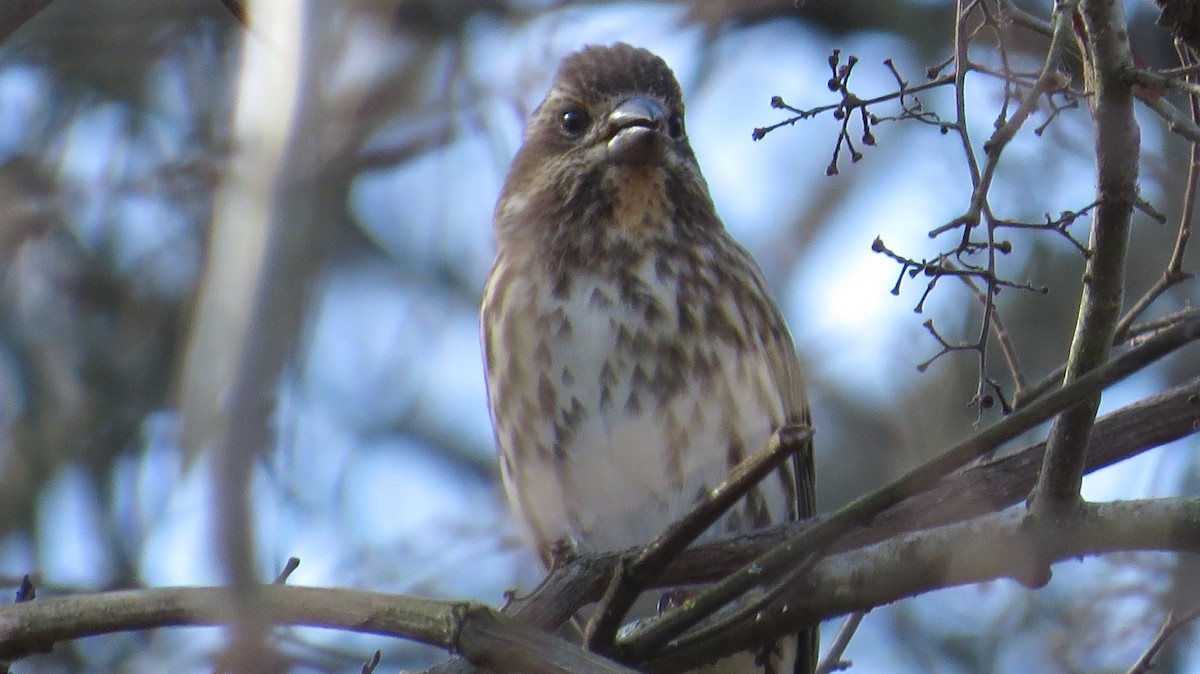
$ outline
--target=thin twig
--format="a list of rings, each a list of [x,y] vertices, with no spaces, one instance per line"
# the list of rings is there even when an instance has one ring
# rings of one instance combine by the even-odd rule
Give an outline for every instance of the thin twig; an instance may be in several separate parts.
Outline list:
[[[1182,614],[1177,614],[1173,611],[1167,615],[1154,638],[1133,666],[1128,670],[1127,674],[1145,674],[1155,668],[1154,659],[1168,640],[1181,629],[1200,617],[1200,605],[1196,605]]]
[[[1157,96],[1150,96],[1136,89],[1134,93],[1140,101],[1163,119],[1167,124],[1167,130],[1180,136],[1194,143],[1200,143],[1200,126],[1188,119],[1173,105],[1164,98]]]
[[[624,618],[641,592],[658,578],[671,561],[752,488],[797,451],[801,450],[812,437],[812,429],[805,426],[786,426],[771,436],[763,447],[745,460],[716,488],[684,517],[674,522],[634,559],[619,564],[599,608],[588,624],[585,633],[585,643],[589,649],[602,653],[608,651]]]
[[[954,83],[953,75],[939,77],[928,82],[905,88],[869,99],[856,99],[848,106],[846,99],[837,103],[818,106],[807,110],[803,110],[789,105],[779,96],[772,97],[771,107],[792,112],[793,116],[782,121],[768,126],[755,128],[752,135],[754,140],[760,140],[773,131],[784,126],[791,126],[801,120],[813,117],[825,112],[834,111],[847,106],[851,109],[865,108],[882,103],[894,100],[901,99],[906,96],[937,88]],[[891,119],[881,116],[878,120]]]
[[[381,661],[381,651],[377,649],[369,659],[365,661],[361,668],[361,674],[373,674]]]
[[[274,581],[274,584],[281,585],[285,584],[292,573],[297,569],[300,564],[299,558],[293,556],[288,559],[284,567],[280,572]]]
[[[963,5],[965,0],[958,0],[954,42],[954,58],[955,122],[951,127],[959,137],[967,163],[973,189],[979,189],[981,179],[980,170],[971,141],[967,123],[965,95],[966,90],[965,83],[966,74],[970,69],[968,54],[969,41],[964,35],[968,11]]]
[[[1000,0],[1002,10],[1014,23],[1034,32],[1038,33],[1046,37],[1053,37],[1055,30],[1055,26],[1048,22],[1030,13],[1019,7],[1011,0]]]
[[[830,674],[835,671],[839,671],[849,668],[852,664],[842,659],[847,647],[866,615],[866,611],[856,611],[847,617],[835,635],[827,653],[814,672],[814,674]]]
[[[1157,71],[1159,75],[1170,77],[1184,77],[1192,75],[1200,74],[1200,64],[1193,64],[1189,65]]]
[[[1186,321],[1194,320],[1200,316],[1200,308],[1194,307],[1174,312],[1168,315],[1134,324],[1128,329],[1128,339],[1134,343],[1141,338]]]
[[[1061,235],[1069,241],[1085,258],[1091,254],[1090,249],[1082,242],[1078,240],[1069,232],[1068,227],[1097,206],[1098,202],[1093,202],[1078,210],[1066,210],[1061,212],[1058,218],[1051,218],[1048,212],[1044,216],[1046,222],[1036,223],[1029,223],[1010,220],[995,220],[997,227],[1016,229],[1027,229],[1052,231]]]
[[[980,193],[982,178],[967,126],[965,77],[969,68],[968,51],[970,39],[963,34],[970,10],[975,4],[964,6],[963,0],[959,0],[954,39],[956,71],[955,94],[955,120],[954,129],[960,139],[967,162],[974,192]],[[977,355],[978,381],[974,402],[979,415],[983,414],[985,397],[984,386],[988,378],[986,372],[988,342],[987,335],[994,313],[994,300],[996,272],[994,241],[995,226],[991,218],[987,216],[987,244],[985,253],[987,257],[987,289],[982,302],[983,316],[979,335],[974,345]],[[1005,112],[1007,108],[1011,88],[1010,80],[1005,77]],[[972,224],[969,220],[965,222],[963,241],[968,241]],[[989,153],[988,162],[998,161],[999,153]],[[979,200],[981,211],[985,206],[985,200]],[[932,324],[927,322],[927,327],[932,331]],[[974,220],[978,223],[978,214]],[[1001,120],[1005,113],[1001,112]]]
[[[1141,85],[1151,87],[1172,89],[1192,96],[1200,93],[1200,85],[1174,76],[1166,76],[1161,73],[1147,70],[1134,68],[1126,72],[1127,81],[1131,84]]]
[[[1064,47],[1071,39],[1071,19],[1079,0],[1065,0],[1055,7],[1053,35],[1038,78],[1009,120],[997,129],[983,147],[988,158],[982,170],[967,212],[947,224],[930,231],[929,236],[933,238],[947,231],[965,225],[970,227],[980,222],[981,216],[1000,157],[1004,149],[1036,108],[1039,98],[1045,93],[1061,86],[1061,78],[1056,67]]]
[[[1025,374],[1020,365],[1018,356],[1009,334],[998,312],[993,311],[988,322],[1000,348],[1015,386],[1014,397],[1021,395],[1027,385]],[[980,304],[985,305],[989,299],[970,277],[964,276],[957,277],[962,281]],[[1001,396],[1002,409],[1007,415],[1011,410],[1011,405]],[[981,360],[984,354],[980,352]]]

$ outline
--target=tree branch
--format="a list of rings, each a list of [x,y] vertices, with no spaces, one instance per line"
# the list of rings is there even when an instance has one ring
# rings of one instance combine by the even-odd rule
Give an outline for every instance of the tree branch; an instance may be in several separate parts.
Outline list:
[[[1046,443],[1041,443],[939,481],[933,488],[901,502],[835,541],[832,550],[842,552],[879,542],[902,533],[955,523],[1008,507],[1024,498],[1036,481]],[[1116,463],[1151,448],[1196,432],[1200,427],[1200,376],[1189,382],[1105,416],[1094,425],[1087,465],[1088,472]],[[533,594],[513,602],[508,609],[514,617],[549,631],[561,626],[581,606],[598,599],[623,554],[613,553],[607,555],[580,557],[555,570]],[[821,520],[812,520],[755,531],[742,536],[706,542],[682,553],[664,572],[657,584],[666,586],[704,582],[724,577],[790,538],[795,538]],[[475,669],[460,658],[433,668],[441,674],[461,674]]]
[[[629,674],[633,672],[527,624],[478,603],[440,601],[358,590],[284,586],[260,585],[254,593],[259,618],[272,623],[332,628],[403,638],[444,648],[463,655],[473,664],[496,672],[561,674],[581,672],[600,674]],[[0,661],[44,650],[53,642],[113,632],[187,625],[229,625],[240,621],[229,588],[170,588],[111,592],[35,601],[0,607]]]
[[[830,549],[838,552],[878,542],[901,533],[959,522],[1008,507],[1024,499],[1036,481],[1045,448],[1044,442],[938,481],[932,488],[898,503],[840,538]],[[1087,466],[1089,472],[1106,467],[1154,447],[1185,437],[1200,430],[1200,376],[1190,381],[1101,418],[1093,428]],[[536,592],[512,604],[513,615],[548,630],[562,625],[578,607],[598,599],[605,579],[609,578],[620,553],[578,558],[551,574]],[[720,539],[695,546],[676,559],[657,582],[664,586],[704,582],[720,578],[754,560],[758,556],[828,519],[830,515],[801,523],[771,527],[734,538]],[[884,447],[866,451],[886,453]]]
[[[1182,112],[1168,101],[1161,97],[1138,94],[1139,100],[1165,121],[1167,126],[1167,130],[1180,136],[1194,143],[1200,143],[1200,125],[1184,116]]]
[[[946,475],[1014,438],[1020,433],[1097,394],[1108,385],[1147,365],[1158,357],[1146,358],[1156,351],[1160,357],[1200,335],[1200,323],[1193,322],[1160,334],[1135,349],[1065,385],[1057,391],[1014,413],[995,425],[964,441],[877,491],[859,498],[823,520],[715,584],[690,601],[686,607],[669,611],[655,620],[653,628],[631,635],[618,644],[617,653],[622,661],[637,662],[651,655],[655,645],[665,634],[682,633],[703,618],[756,588],[786,576],[797,561],[824,549],[848,531],[867,522],[889,507],[928,488]],[[1182,340],[1169,347],[1174,340]]]
[[[1133,94],[1123,75],[1134,67],[1126,31],[1116,29],[1124,23],[1124,8],[1121,0],[1083,0],[1081,11],[1086,37],[1085,67],[1095,88],[1091,101],[1095,123],[1094,133],[1097,162],[1097,206],[1092,223],[1090,246],[1092,254],[1087,260],[1078,320],[1064,379],[1067,383],[1100,366],[1108,359],[1120,314],[1130,222],[1137,195],[1140,132],[1133,114]],[[1030,503],[1034,515],[1055,516],[1079,504],[1088,437],[1101,399],[1098,394],[1062,414],[1052,426],[1041,476]]]
[[[638,667],[647,672],[681,671],[729,654],[724,644],[777,638],[824,618],[882,605],[942,588],[1004,578],[1027,578],[1041,561],[1056,562],[1119,551],[1140,550],[1168,550],[1200,553],[1200,499],[1173,498],[1080,505],[1070,514],[1039,527],[1026,527],[1026,512],[1019,507],[967,522],[913,533],[829,557],[815,566],[799,587],[733,630],[728,641],[693,643],[681,638]]]
[[[940,588],[1007,577],[1022,578],[1033,557],[1020,551],[1037,549],[1056,561],[1125,550],[1165,550],[1200,552],[1200,499],[1173,498],[1083,505],[1070,516],[1033,528],[1024,526],[1022,509],[1012,509],[966,522],[906,534],[833,555],[816,565],[794,592],[780,599],[749,625],[738,626],[736,638],[702,644],[674,643],[644,666],[650,671],[675,671],[727,654],[730,644],[748,643],[750,639],[774,639],[822,618],[877,606]],[[631,672],[522,622],[474,602],[448,602],[356,590],[264,585],[255,594],[262,616],[273,623],[323,627],[409,639],[460,653],[476,666],[498,672],[577,672],[611,674]],[[102,593],[28,602],[0,607],[0,658],[13,658],[42,650],[52,642],[92,635],[169,626],[229,624],[236,619],[227,588],[166,588]],[[707,649],[716,643],[726,644],[719,654]]]

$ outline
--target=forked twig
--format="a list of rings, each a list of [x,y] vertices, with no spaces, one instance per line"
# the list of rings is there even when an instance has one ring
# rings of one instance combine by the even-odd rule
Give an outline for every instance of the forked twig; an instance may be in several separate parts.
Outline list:
[[[620,625],[640,593],[658,578],[672,560],[752,488],[796,452],[809,446],[813,430],[808,426],[790,425],[782,428],[771,436],[765,445],[741,463],[728,478],[713,490],[685,516],[672,524],[635,558],[619,563],[598,610],[588,623],[585,632],[585,643],[589,649],[602,653],[610,651]]]

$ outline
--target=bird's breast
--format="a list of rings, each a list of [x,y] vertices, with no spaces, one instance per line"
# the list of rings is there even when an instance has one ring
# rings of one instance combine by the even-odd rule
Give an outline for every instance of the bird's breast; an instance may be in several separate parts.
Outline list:
[[[489,361],[489,391],[501,449],[506,458],[504,473],[509,492],[521,501],[527,526],[542,545],[567,536],[583,549],[610,550],[647,542],[724,479],[733,466],[764,442],[783,417],[782,404],[762,352],[751,339],[738,340],[704,330],[705,325],[742,326],[732,298],[715,291],[705,302],[697,298],[693,281],[675,275],[658,260],[648,258],[621,273],[578,275],[564,294],[536,280],[536,275],[514,279],[504,299],[519,307],[488,327],[489,359],[502,367],[495,371]],[[771,518],[764,504],[783,500],[777,496],[752,500],[732,517],[761,525]]]

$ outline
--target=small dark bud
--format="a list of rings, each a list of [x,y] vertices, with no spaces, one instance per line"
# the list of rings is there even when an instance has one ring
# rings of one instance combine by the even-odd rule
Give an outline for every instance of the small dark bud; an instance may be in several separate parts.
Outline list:
[[[840,89],[841,85],[838,79],[834,78],[830,78],[827,82],[827,86],[830,91],[835,92]]]
[[[776,95],[771,97],[770,103],[771,107],[777,109],[785,107],[785,104],[781,96]]]
[[[881,252],[885,250],[885,245],[881,238],[882,237],[877,236],[874,240],[871,245],[871,250],[874,252]]]
[[[28,574],[24,574],[21,583],[17,590],[15,600],[16,603],[31,601],[36,598],[36,588]]]

